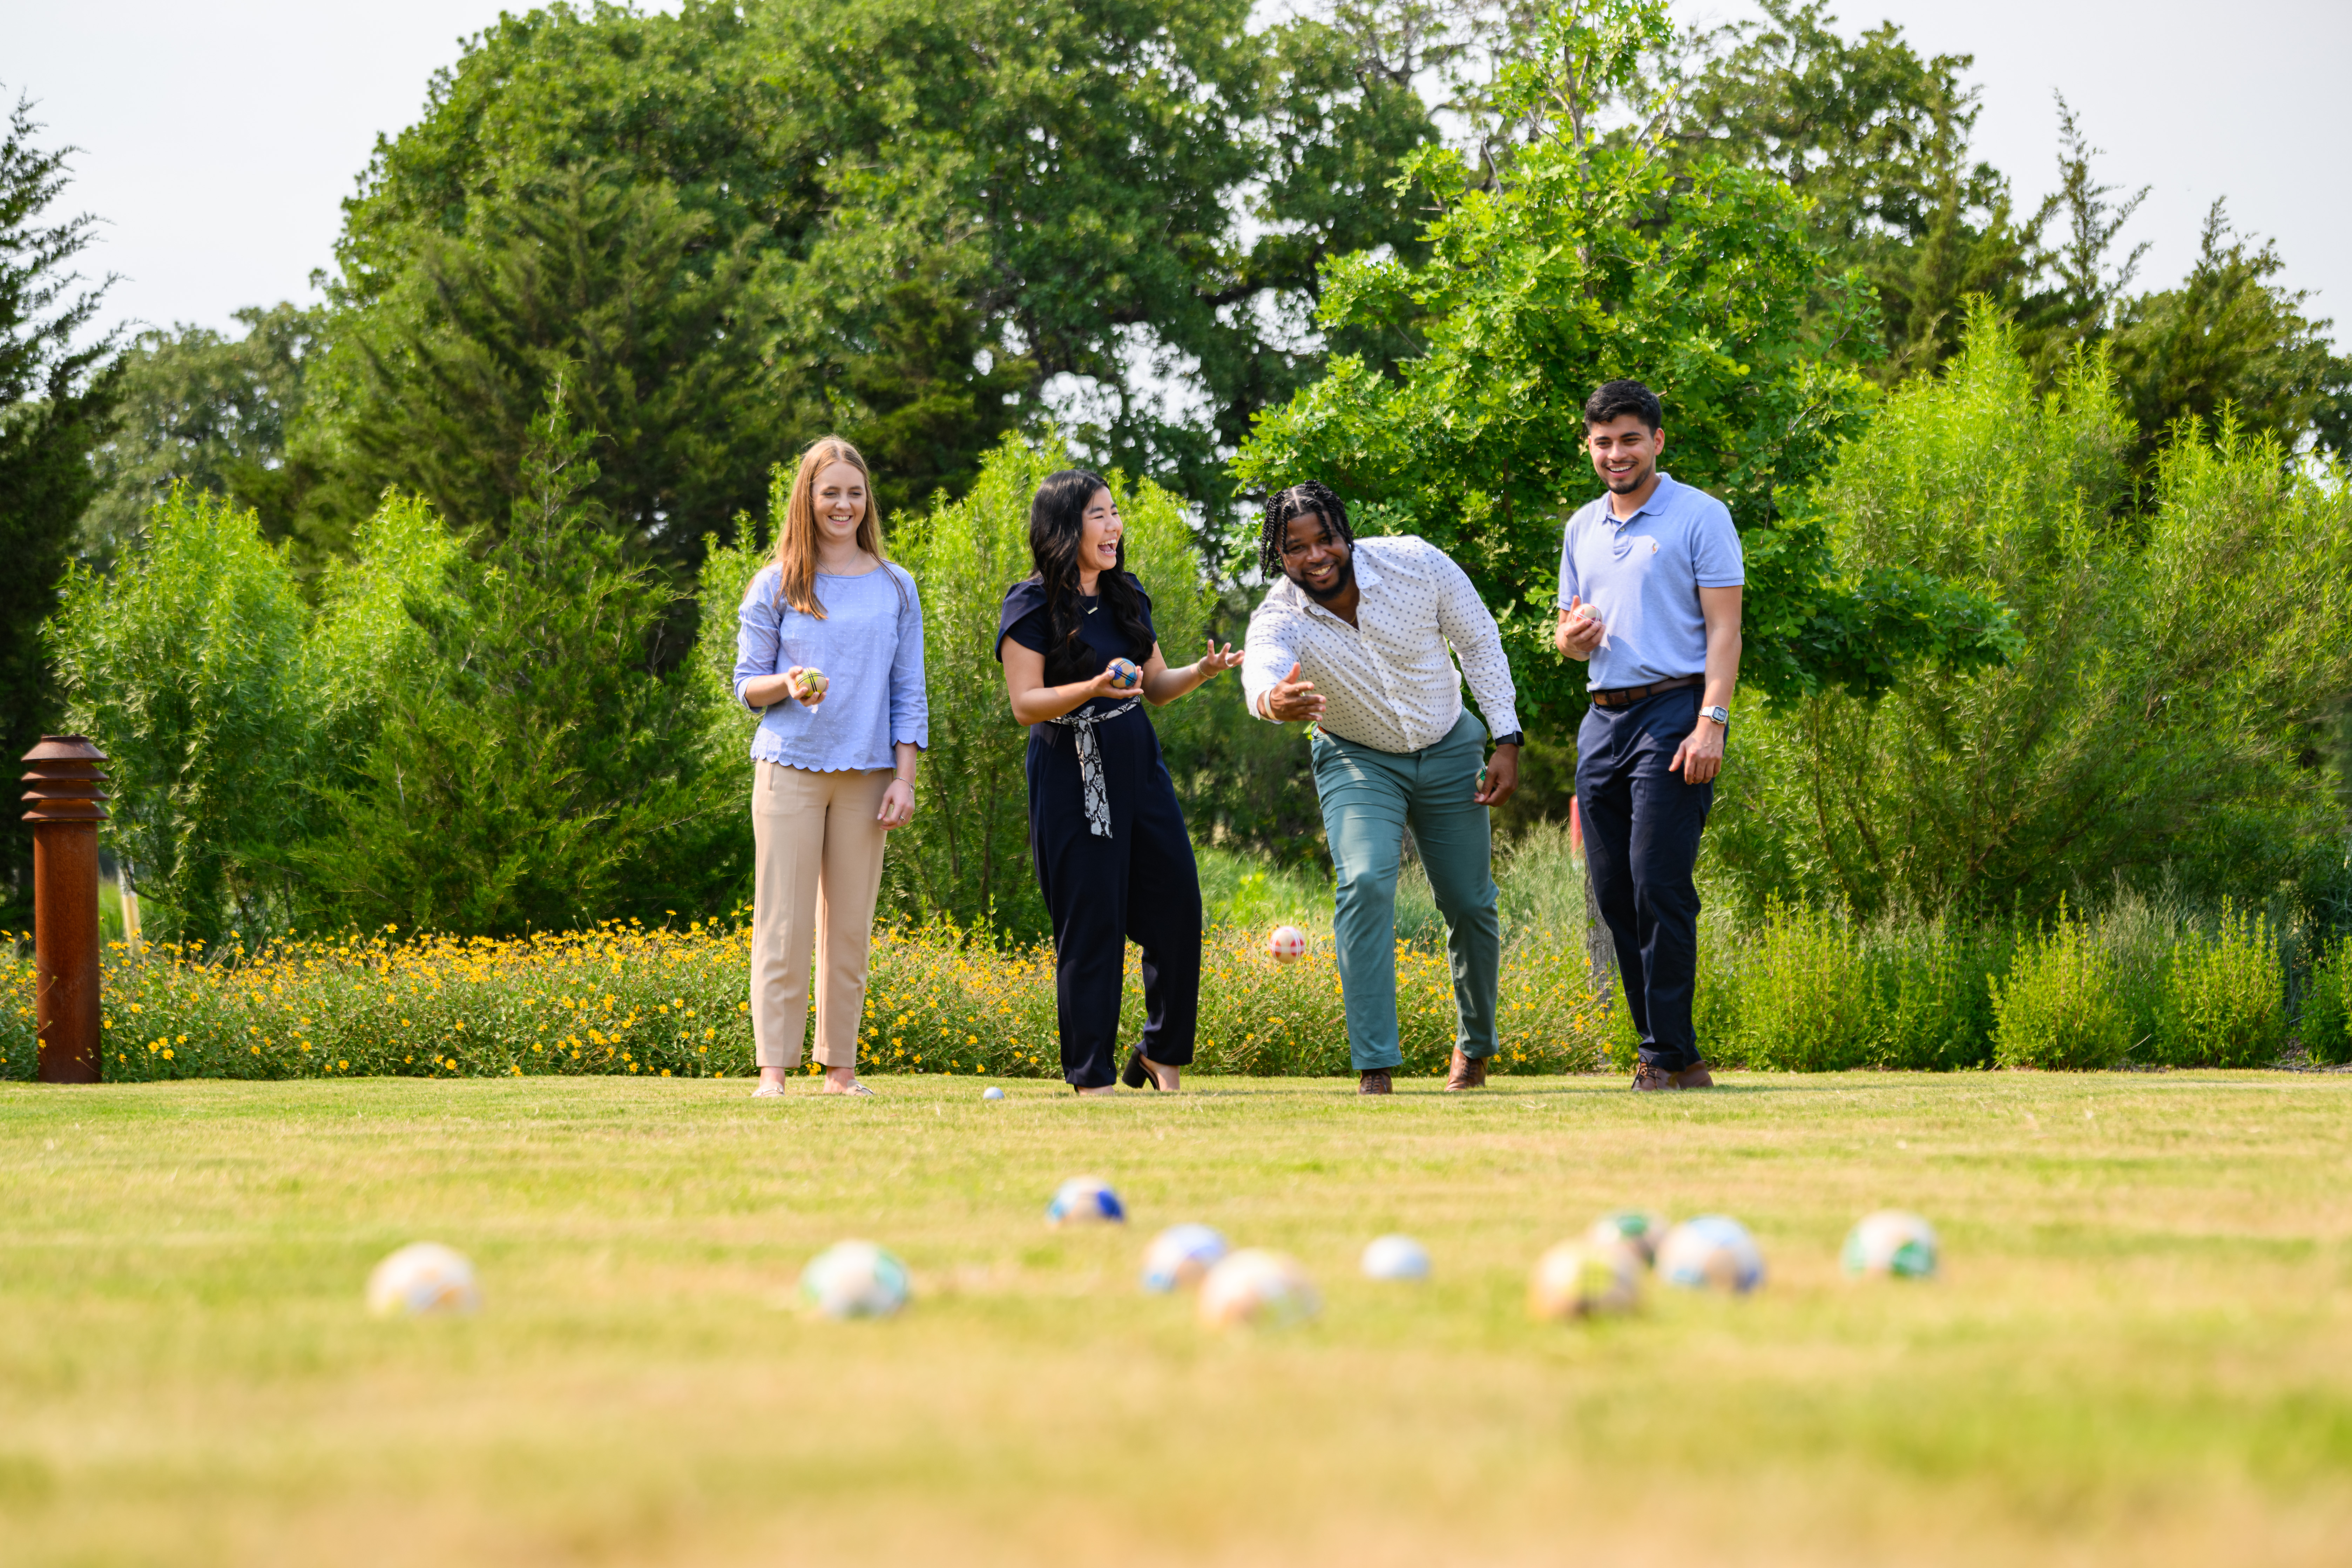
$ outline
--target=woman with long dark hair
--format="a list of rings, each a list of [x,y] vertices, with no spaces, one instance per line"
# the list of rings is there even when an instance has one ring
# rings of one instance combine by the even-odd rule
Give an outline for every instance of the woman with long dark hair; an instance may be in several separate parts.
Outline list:
[[[1123,526],[1109,486],[1094,473],[1067,469],[1046,479],[1032,502],[1030,541],[1034,574],[1006,592],[996,644],[1014,717],[1031,727],[1026,763],[1033,860],[1053,923],[1063,1076],[1081,1094],[1113,1094],[1115,1074],[1133,1088],[1178,1089],[1181,1067],[1192,1059],[1197,1018],[1202,904],[1189,836],[1153,728],[1138,703],[1164,706],[1241,662],[1241,655],[1211,640],[1202,659],[1176,670],[1166,667],[1156,641],[1148,594],[1124,567]],[[1139,945],[1148,1020],[1122,1070],[1117,1061],[1126,942]]]

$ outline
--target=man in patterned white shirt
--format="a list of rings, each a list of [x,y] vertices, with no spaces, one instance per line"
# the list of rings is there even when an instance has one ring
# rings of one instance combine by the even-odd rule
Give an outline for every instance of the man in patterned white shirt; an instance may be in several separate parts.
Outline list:
[[[1516,791],[1520,742],[1512,679],[1495,622],[1459,565],[1417,536],[1352,539],[1340,498],[1318,483],[1289,488],[1269,500],[1260,543],[1261,567],[1281,577],[1251,617],[1242,678],[1251,711],[1265,720],[1313,723],[1312,761],[1337,879],[1335,931],[1351,1056],[1362,1094],[1388,1094],[1401,1058],[1394,976],[1394,897],[1404,830],[1410,826],[1447,931],[1458,1026],[1446,1089],[1480,1088],[1496,1042],[1499,935],[1487,812]],[[1491,762],[1486,758],[1486,729],[1465,710],[1460,688],[1465,677],[1496,737]]]

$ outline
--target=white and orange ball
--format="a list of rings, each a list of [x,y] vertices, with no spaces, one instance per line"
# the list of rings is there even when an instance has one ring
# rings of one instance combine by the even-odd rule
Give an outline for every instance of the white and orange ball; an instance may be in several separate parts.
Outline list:
[[[1391,1233],[1376,1238],[1364,1248],[1359,1267],[1366,1279],[1389,1281],[1424,1281],[1431,1276],[1432,1265],[1428,1250],[1413,1237]]]
[[[1654,1264],[1657,1247],[1669,1227],[1664,1216],[1648,1211],[1615,1211],[1595,1221],[1586,1234],[1586,1239],[1597,1245],[1619,1244],[1630,1247],[1645,1268]]]
[[[366,1299],[370,1311],[379,1317],[473,1313],[481,1307],[481,1295],[471,1263],[456,1250],[438,1243],[418,1242],[397,1249],[381,1261],[368,1278]]]
[[[1588,1237],[1559,1243],[1541,1255],[1530,1274],[1528,1300],[1530,1315],[1543,1321],[1631,1313],[1641,1304],[1642,1262],[1634,1249],[1622,1240],[1597,1241]]]
[[[1850,1232],[1842,1249],[1843,1268],[1849,1276],[1928,1279],[1936,1274],[1939,1258],[1938,1240],[1933,1228],[1924,1217],[1906,1211],[1884,1210],[1864,1216]]]
[[[1147,1291],[1162,1294],[1197,1286],[1230,1249],[1223,1235],[1207,1225],[1187,1223],[1168,1227],[1156,1236],[1146,1250],[1141,1273],[1141,1284]]]
[[[1049,1203],[1046,1217],[1048,1225],[1055,1227],[1102,1223],[1123,1223],[1126,1217],[1122,1204],[1114,1191],[1099,1178],[1080,1175],[1063,1182]]]
[[[1142,684],[1142,672],[1140,668],[1131,661],[1123,658],[1114,658],[1107,667],[1111,678],[1109,683],[1113,690],[1129,691],[1136,689]]]
[[[1196,1313],[1202,1325],[1221,1329],[1239,1326],[1284,1327],[1306,1321],[1319,1313],[1321,1300],[1309,1277],[1296,1260],[1276,1252],[1252,1248],[1231,1253],[1212,1268],[1201,1286]]]
[[[895,1255],[871,1241],[844,1240],[812,1258],[800,1276],[797,1291],[804,1307],[827,1318],[845,1319],[892,1316],[903,1309],[908,1300],[909,1283],[907,1268]]]
[[[1762,1283],[1765,1276],[1764,1260],[1752,1237],[1739,1222],[1723,1215],[1704,1215],[1684,1222],[1668,1232],[1658,1251],[1655,1267],[1660,1276],[1672,1284],[1691,1289],[1719,1289],[1738,1294],[1748,1292]]]
[[[1308,942],[1305,933],[1294,925],[1284,924],[1274,929],[1268,937],[1268,952],[1278,963],[1286,965],[1294,963],[1307,952]]]

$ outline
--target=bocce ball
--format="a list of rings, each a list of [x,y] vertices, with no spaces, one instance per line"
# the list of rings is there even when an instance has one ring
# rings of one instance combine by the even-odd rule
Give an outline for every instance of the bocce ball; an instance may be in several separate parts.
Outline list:
[[[1597,1241],[1589,1237],[1559,1243],[1541,1255],[1530,1274],[1528,1300],[1530,1315],[1542,1321],[1629,1313],[1640,1303],[1642,1262],[1633,1247],[1622,1239]]]
[[[1427,1280],[1431,1272],[1431,1258],[1425,1247],[1410,1237],[1392,1234],[1377,1237],[1365,1247],[1359,1265],[1364,1277],[1377,1280],[1403,1281]]]
[[[379,1317],[471,1313],[478,1310],[482,1300],[471,1264],[464,1256],[439,1243],[419,1242],[399,1248],[382,1260],[370,1274],[365,1296],[370,1311]]]
[[[1866,1215],[1852,1228],[1841,1251],[1843,1268],[1849,1276],[1928,1279],[1937,1272],[1939,1248],[1935,1231],[1922,1216],[1904,1211],[1884,1210]]]
[[[1160,1232],[1146,1249],[1141,1274],[1141,1284],[1148,1292],[1165,1293],[1198,1285],[1229,1250],[1225,1237],[1215,1229],[1205,1225],[1187,1223],[1171,1226]]]
[[[823,695],[829,688],[829,679],[822,670],[812,668],[802,668],[798,677],[798,694],[803,698]]]
[[[1619,1211],[1605,1215],[1595,1222],[1587,1233],[1586,1239],[1597,1245],[1612,1243],[1624,1245],[1632,1249],[1644,1267],[1654,1265],[1658,1243],[1668,1228],[1664,1216],[1643,1211]]]
[[[1001,1087],[990,1086],[982,1090],[981,1097],[983,1100],[1002,1100],[1004,1097],[1004,1093]]]
[[[840,1320],[894,1315],[905,1306],[908,1294],[908,1278],[904,1264],[887,1250],[869,1241],[849,1240],[835,1244],[813,1258],[799,1277],[798,1292],[803,1306],[826,1317]]]
[[[1289,1257],[1265,1249],[1247,1249],[1229,1254],[1211,1268],[1202,1285],[1197,1305],[1197,1318],[1205,1327],[1224,1328],[1246,1325],[1274,1328],[1293,1325],[1315,1317],[1320,1309],[1319,1297],[1304,1269]]]
[[[1269,953],[1278,963],[1286,965],[1295,962],[1307,951],[1307,940],[1304,932],[1295,926],[1283,925],[1276,928],[1270,934],[1268,941]]]
[[[1111,678],[1109,683],[1112,689],[1124,691],[1134,690],[1141,685],[1142,670],[1130,660],[1120,658],[1110,660],[1107,668]]]
[[[1055,1226],[1104,1223],[1123,1223],[1126,1216],[1122,1205],[1114,1191],[1098,1178],[1081,1176],[1064,1181],[1050,1202],[1046,1215],[1048,1225]]]
[[[1733,1218],[1708,1215],[1686,1221],[1668,1231],[1656,1254],[1656,1268],[1661,1277],[1675,1285],[1693,1289],[1716,1288],[1738,1293],[1748,1292],[1763,1281],[1765,1268],[1759,1249],[1745,1227]]]

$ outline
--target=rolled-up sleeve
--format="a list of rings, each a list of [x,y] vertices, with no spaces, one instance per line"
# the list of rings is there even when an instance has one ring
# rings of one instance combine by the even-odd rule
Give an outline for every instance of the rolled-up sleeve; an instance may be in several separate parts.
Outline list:
[[[890,730],[892,745],[906,743],[928,750],[928,701],[925,669],[925,630],[919,593],[910,574],[899,574],[908,597],[899,618],[898,639],[890,671]]]
[[[1430,546],[1431,565],[1438,586],[1438,616],[1441,632],[1454,650],[1459,668],[1476,699],[1491,734],[1510,734],[1522,729],[1516,712],[1516,690],[1496,624],[1464,570],[1445,553]]]
[[[766,584],[767,573],[762,573],[753,578],[740,605],[737,651],[732,687],[736,700],[752,712],[764,711],[747,701],[744,691],[750,681],[776,674],[780,642],[780,612]]]
[[[1254,716],[1261,716],[1261,700],[1300,662],[1288,633],[1296,625],[1295,613],[1283,606],[1263,602],[1253,614],[1245,637],[1241,682],[1248,711]]]

